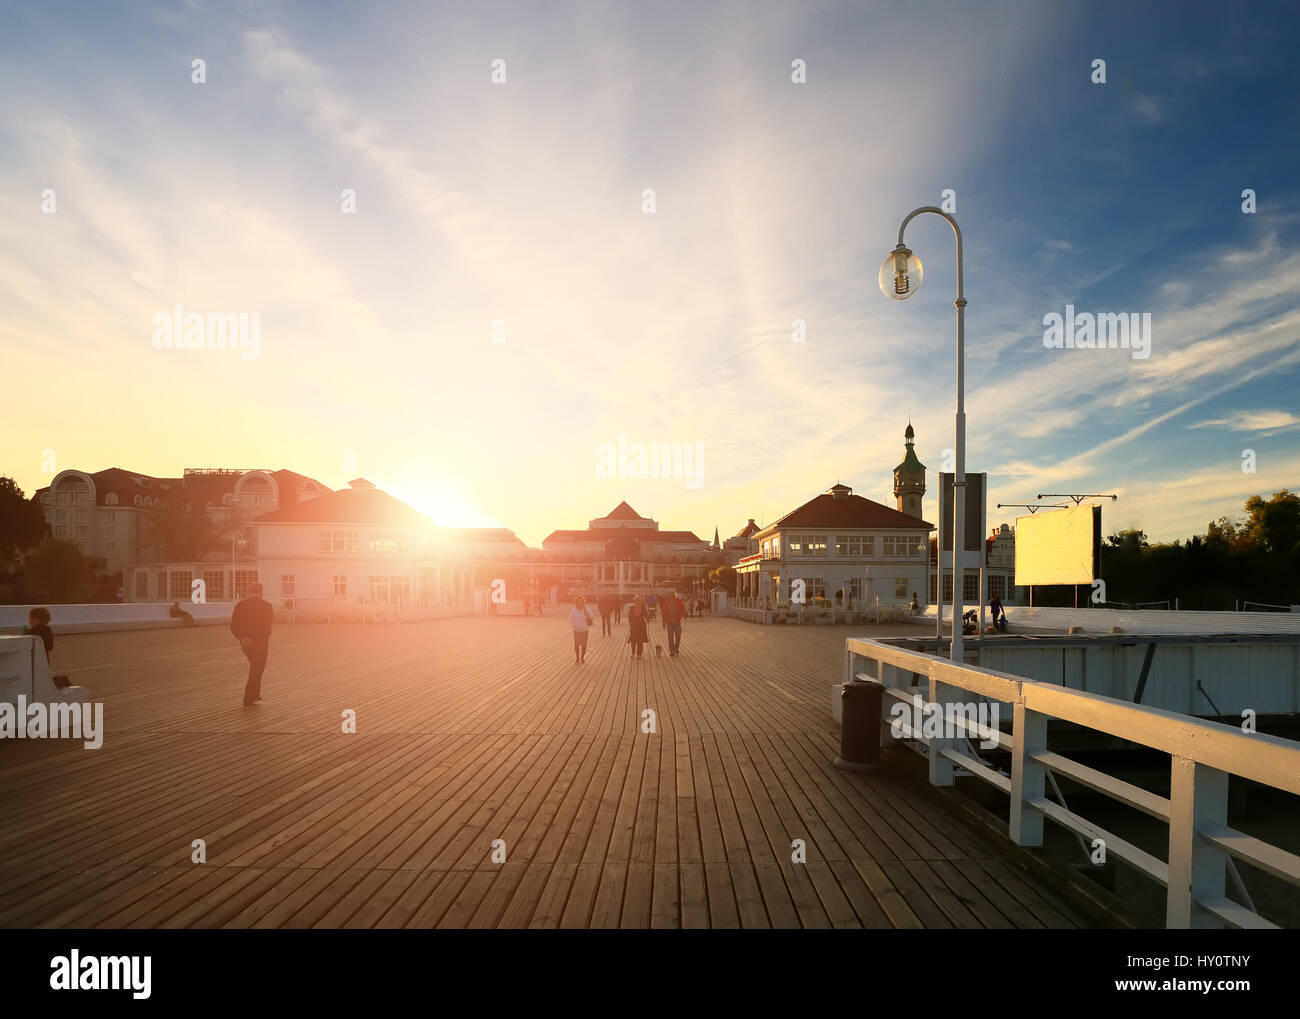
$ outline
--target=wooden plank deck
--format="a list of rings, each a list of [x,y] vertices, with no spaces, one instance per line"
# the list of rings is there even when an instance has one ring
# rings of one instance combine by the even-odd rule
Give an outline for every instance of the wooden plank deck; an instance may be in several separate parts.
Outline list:
[[[566,620],[479,618],[396,626],[281,626],[274,635],[261,706],[242,708],[243,658],[223,627],[60,636],[55,663],[104,703],[105,745],[93,752],[72,741],[0,742],[0,927],[855,927],[1056,928],[1087,924],[1053,892],[1008,866],[997,843],[971,833],[887,771],[865,778],[832,768],[839,735],[829,718],[828,689],[840,674],[845,627],[761,627],[725,619],[686,620],[682,656],[631,660],[621,632],[591,635],[587,663],[574,666]],[[795,838],[806,842],[807,863],[790,862]],[[342,712],[356,711],[357,734],[342,733]],[[190,862],[195,839],[206,841],[207,863]],[[640,731],[645,708],[657,713],[655,734]],[[506,863],[490,860],[494,839],[505,842]]]

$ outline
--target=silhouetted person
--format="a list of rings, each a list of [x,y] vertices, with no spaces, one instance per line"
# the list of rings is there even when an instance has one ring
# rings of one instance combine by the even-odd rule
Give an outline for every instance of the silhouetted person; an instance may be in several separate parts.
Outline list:
[[[575,664],[579,664],[585,661],[585,653],[588,641],[588,633],[592,618],[586,607],[586,602],[584,596],[579,596],[574,599],[573,608],[570,613],[570,621],[573,632],[573,639],[575,655]]]
[[[186,611],[180,608],[178,601],[174,601],[169,608],[169,617],[174,618],[182,619],[187,626],[197,625],[192,615]]]
[[[631,646],[633,657],[642,658],[643,647],[648,641],[648,616],[644,601],[639,594],[634,600],[629,611],[629,629],[628,642]]]
[[[667,633],[670,656],[677,656],[680,649],[682,626],[682,619],[686,612],[686,607],[682,600],[675,591],[670,591],[662,601],[661,608],[662,621]]]
[[[247,596],[236,605],[231,618],[230,629],[240,644],[241,650],[249,662],[249,671],[243,701],[245,708],[261,701],[260,689],[262,675],[266,664],[273,619],[273,609],[270,603],[262,599],[263,587],[260,583],[254,583],[249,587]]]
[[[1001,601],[1000,596],[994,595],[990,602],[990,609],[993,623],[999,632],[1005,632],[1007,624],[1005,610]]]
[[[609,594],[604,594],[598,597],[597,605],[602,621],[602,636],[612,634],[611,616],[614,614],[616,600],[614,596]]]
[[[52,674],[52,654],[54,647],[54,636],[50,626],[51,614],[47,607],[33,607],[28,614],[28,625],[23,628],[23,633],[39,637],[42,641]],[[62,689],[71,684],[66,675],[52,676],[52,680],[57,688]]]

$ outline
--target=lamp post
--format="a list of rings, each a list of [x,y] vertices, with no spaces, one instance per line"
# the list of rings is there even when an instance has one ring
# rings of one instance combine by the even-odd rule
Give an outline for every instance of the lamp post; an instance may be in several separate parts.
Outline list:
[[[236,586],[237,550],[241,552],[249,547],[242,529],[234,529],[231,536],[232,545],[230,593],[232,600],[236,600]]]
[[[911,220],[923,213],[932,213],[940,216],[950,224],[956,237],[957,273],[956,322],[956,382],[955,459],[952,532],[953,538],[953,612],[950,660],[961,663],[963,659],[962,611],[963,606],[964,552],[963,516],[965,493],[964,335],[964,314],[965,308],[962,236],[955,218],[938,207],[926,206],[915,209],[906,216],[900,226],[897,245],[886,257],[880,268],[878,279],[881,290],[891,299],[904,300],[916,293],[922,282],[923,268],[920,260],[904,245],[904,231]],[[937,582],[936,608],[940,623],[942,616],[942,584]],[[942,548],[938,548],[939,560],[936,564],[936,577],[940,577]]]

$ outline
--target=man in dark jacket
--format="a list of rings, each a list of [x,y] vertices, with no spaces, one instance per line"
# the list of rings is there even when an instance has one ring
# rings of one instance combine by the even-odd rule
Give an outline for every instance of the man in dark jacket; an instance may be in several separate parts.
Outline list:
[[[247,596],[236,605],[232,614],[230,627],[233,634],[238,639],[243,653],[249,662],[249,672],[244,695],[244,706],[248,707],[261,701],[260,690],[261,680],[267,659],[273,619],[273,607],[262,598],[263,588],[260,583],[254,583],[249,587]]]
[[[599,596],[597,603],[602,622],[602,636],[612,634],[611,618],[614,614],[616,603],[616,597],[610,594],[604,594]]]
[[[685,604],[675,591],[669,590],[661,601],[661,609],[663,625],[667,631],[670,656],[677,656],[680,649],[682,626],[682,620],[685,615]]]

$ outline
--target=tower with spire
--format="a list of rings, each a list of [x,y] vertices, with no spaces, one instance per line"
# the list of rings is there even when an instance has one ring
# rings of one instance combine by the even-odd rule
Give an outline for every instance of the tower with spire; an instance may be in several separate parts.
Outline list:
[[[719,534],[717,526],[715,524],[715,535],[713,541],[712,550],[717,551],[721,551],[721,546],[719,538]]]
[[[916,456],[914,449],[914,431],[910,422],[905,431],[905,455],[903,461],[894,470],[894,491],[898,511],[914,517],[918,519],[922,519],[922,498],[926,490],[925,478],[926,468]]]

